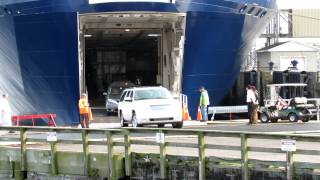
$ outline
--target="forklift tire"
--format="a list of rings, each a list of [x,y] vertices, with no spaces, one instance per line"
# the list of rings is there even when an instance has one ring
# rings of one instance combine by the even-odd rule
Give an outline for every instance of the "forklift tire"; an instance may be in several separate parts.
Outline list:
[[[278,119],[271,119],[272,124],[273,123],[277,123],[278,121]]]
[[[291,112],[288,116],[288,120],[291,122],[297,122],[298,120],[298,118],[296,114],[292,113]]]
[[[260,119],[261,123],[268,123],[270,119],[268,115],[264,112],[260,114]]]
[[[308,122],[310,119],[310,117],[308,117],[301,120],[304,122]]]

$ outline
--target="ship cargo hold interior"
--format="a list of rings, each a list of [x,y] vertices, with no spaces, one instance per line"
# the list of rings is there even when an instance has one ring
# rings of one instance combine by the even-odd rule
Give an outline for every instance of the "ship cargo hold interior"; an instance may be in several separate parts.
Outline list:
[[[117,13],[115,14],[105,13],[103,14],[88,14],[80,16],[80,57],[80,78],[81,92],[88,92],[90,102],[91,106],[98,107],[104,106],[104,99],[103,92],[106,92],[108,87],[112,82],[119,81],[130,81],[137,84],[137,79],[142,86],[149,86],[160,85],[165,87],[175,94],[181,93],[181,75],[183,59],[184,36],[185,14],[169,13]]]

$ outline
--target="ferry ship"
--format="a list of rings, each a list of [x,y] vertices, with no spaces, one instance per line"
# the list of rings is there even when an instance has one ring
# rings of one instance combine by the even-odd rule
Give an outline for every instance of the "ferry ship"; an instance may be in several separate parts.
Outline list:
[[[208,91],[211,101],[211,105],[218,105],[232,87],[240,71],[241,65],[248,53],[254,40],[263,30],[276,11],[276,0],[0,0],[0,60],[1,64],[0,81],[0,93],[8,93],[14,114],[28,114],[51,113],[57,114],[58,125],[75,125],[79,123],[78,102],[81,92],[88,92],[90,98],[94,99],[100,96],[111,82],[122,80],[135,81],[138,77],[143,85],[160,85],[169,89],[172,93],[177,95],[181,93],[188,95],[190,113],[194,119],[199,101],[199,87],[204,86]]]

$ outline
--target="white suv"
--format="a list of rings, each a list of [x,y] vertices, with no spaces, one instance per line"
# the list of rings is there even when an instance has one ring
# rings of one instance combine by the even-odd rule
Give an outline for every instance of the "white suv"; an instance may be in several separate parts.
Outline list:
[[[171,94],[166,88],[162,87],[140,87],[136,88],[132,88],[126,89],[122,94],[118,106],[118,116],[121,126],[124,127],[131,123],[133,127],[137,127],[148,124],[156,124],[160,127],[164,127],[165,124],[171,124],[175,128],[180,128],[183,126],[182,115],[182,110],[181,105],[178,101],[173,98]]]

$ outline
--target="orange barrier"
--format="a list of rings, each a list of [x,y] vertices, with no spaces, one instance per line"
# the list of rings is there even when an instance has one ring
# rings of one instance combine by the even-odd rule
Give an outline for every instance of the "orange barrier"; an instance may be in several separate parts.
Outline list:
[[[91,108],[89,106],[88,111],[89,122],[93,120],[93,116]]]
[[[199,121],[203,120],[202,115],[200,108],[201,107],[198,107],[197,118],[198,122]]]

